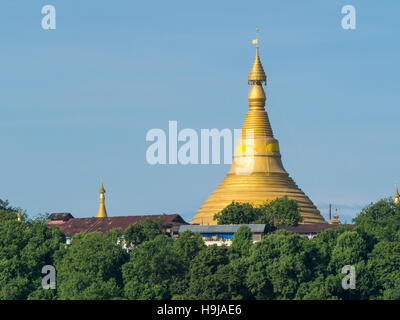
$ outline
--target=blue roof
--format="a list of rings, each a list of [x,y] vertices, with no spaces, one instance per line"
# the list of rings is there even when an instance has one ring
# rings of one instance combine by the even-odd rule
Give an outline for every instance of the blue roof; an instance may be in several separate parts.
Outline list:
[[[181,225],[179,228],[179,233],[181,233],[187,230],[189,230],[193,232],[202,233],[235,233],[238,229],[241,226],[246,224],[234,224],[232,225]],[[247,225],[253,233],[265,233],[266,224],[247,224]]]

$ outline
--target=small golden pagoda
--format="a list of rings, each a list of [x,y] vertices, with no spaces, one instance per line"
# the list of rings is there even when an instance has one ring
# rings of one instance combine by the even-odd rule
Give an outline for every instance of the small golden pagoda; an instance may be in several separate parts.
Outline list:
[[[338,224],[340,223],[339,219],[338,212],[337,208],[335,208],[335,214],[334,219],[329,223],[334,224]]]
[[[397,185],[396,186],[395,198],[394,203],[396,205],[400,205],[400,196]]]
[[[255,60],[248,76],[248,82],[251,86],[248,98],[249,102],[249,108],[243,125],[241,137],[237,142],[231,168],[227,175],[216,189],[203,204],[190,223],[195,224],[217,224],[213,218],[214,214],[220,211],[233,201],[240,202],[248,202],[254,205],[259,205],[267,201],[271,201],[279,197],[286,196],[297,201],[304,223],[321,223],[325,222],[318,209],[289,176],[282,164],[278,141],[274,138],[273,133],[265,107],[266,98],[262,84],[266,84],[266,76],[259,55],[259,49],[257,44]],[[257,38],[253,43],[259,43]]]
[[[100,195],[99,200],[99,207],[98,212],[96,217],[101,218],[107,217],[107,214],[105,206],[105,197],[104,195],[106,191],[105,190],[103,186],[103,181],[101,181],[101,186],[99,190]]]

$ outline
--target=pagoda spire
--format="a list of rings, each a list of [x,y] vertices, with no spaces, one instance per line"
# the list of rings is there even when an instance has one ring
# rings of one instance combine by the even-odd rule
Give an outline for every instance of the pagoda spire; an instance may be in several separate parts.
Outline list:
[[[249,109],[243,127],[242,134],[243,138],[249,135],[254,135],[254,137],[269,137],[273,138],[273,131],[269,120],[268,115],[265,111],[266,96],[262,85],[266,83],[267,78],[262,65],[259,55],[259,48],[257,45],[256,50],[256,55],[248,77],[248,83],[251,87],[248,97],[249,105]]]
[[[104,195],[106,191],[104,188],[102,179],[101,181],[101,185],[99,191],[100,195],[99,200],[99,207],[97,215],[98,218],[102,218],[107,217],[107,214],[105,206],[105,197]]]
[[[394,204],[397,205],[399,205],[400,203],[400,196],[397,185],[396,186],[396,191],[394,196],[395,196]]]
[[[332,223],[331,214],[331,210],[332,206],[330,203],[329,206],[328,219],[328,223],[331,224]]]
[[[21,213],[21,209],[19,208],[18,207],[17,220],[19,222],[23,221],[22,220]]]

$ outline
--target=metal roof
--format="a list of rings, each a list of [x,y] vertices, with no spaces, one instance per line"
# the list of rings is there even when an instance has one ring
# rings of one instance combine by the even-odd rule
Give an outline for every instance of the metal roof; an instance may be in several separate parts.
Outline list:
[[[181,233],[187,230],[189,230],[193,232],[204,233],[235,233],[238,229],[241,226],[245,224],[236,224],[234,225],[181,225],[179,228],[179,233]],[[247,225],[253,233],[264,233],[265,231],[266,225],[264,224],[247,224]]]

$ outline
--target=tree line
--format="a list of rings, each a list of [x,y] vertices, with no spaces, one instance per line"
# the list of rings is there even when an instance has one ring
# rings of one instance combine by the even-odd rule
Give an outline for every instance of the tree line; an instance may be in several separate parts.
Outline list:
[[[381,200],[366,207],[353,219],[354,230],[344,225],[321,232],[313,241],[290,232],[274,229],[282,222],[296,224],[298,220],[294,204],[286,199],[280,199],[260,210],[251,209],[249,204],[234,203],[218,215],[220,224],[226,221],[238,223],[263,222],[270,225],[270,230],[261,241],[253,244],[249,227],[243,224],[235,234],[231,247],[205,246],[200,235],[186,231],[176,239],[167,237],[160,221],[144,220],[129,227],[124,233],[119,229],[114,229],[105,234],[99,232],[81,233],[75,236],[68,247],[65,243],[65,236],[57,227],[46,227],[46,217],[30,219],[23,210],[21,223],[17,221],[17,208],[10,206],[8,202],[0,200],[0,299],[175,299],[344,299],[400,299],[400,208],[394,205],[391,198]],[[344,290],[341,285],[344,275],[340,272],[344,265],[353,265],[356,271],[356,290]],[[55,291],[42,289],[43,265],[53,265],[57,271]],[[132,251],[123,250],[118,241],[123,236],[124,241],[132,244]],[[237,217],[251,220],[242,221]]]

